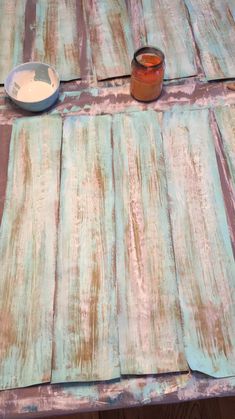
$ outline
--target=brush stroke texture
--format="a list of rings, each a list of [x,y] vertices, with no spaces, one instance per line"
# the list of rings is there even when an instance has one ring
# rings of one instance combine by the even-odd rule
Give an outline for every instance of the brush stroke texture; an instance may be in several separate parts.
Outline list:
[[[183,0],[145,0],[142,2],[143,6],[143,13],[147,37],[147,43],[155,46],[159,48],[164,52],[166,59],[165,79],[171,79],[192,76],[197,74],[197,71],[195,59],[196,52],[190,27],[187,17],[186,9]]]
[[[223,144],[226,157],[226,160],[228,164],[233,186],[235,189],[235,107],[217,107],[214,111],[217,123],[222,136]]]
[[[0,335],[0,389],[22,387],[50,381],[51,373],[52,337],[53,303],[55,276],[56,233],[59,181],[61,135],[61,120],[59,116],[53,117],[46,116],[42,117],[18,119],[13,125],[10,148],[6,197],[0,232],[0,322],[1,326]]]
[[[180,113],[165,113],[164,118],[163,140],[170,204],[170,212],[181,307],[184,324],[183,328],[185,348],[187,360],[192,370],[197,370],[215,377],[231,376],[235,374],[235,268],[217,165],[212,134],[209,124],[209,114],[207,110],[187,111]]]
[[[55,313],[54,353],[52,382],[71,381],[88,381],[110,379],[120,376],[119,366],[116,303],[115,246],[114,197],[112,173],[111,126],[111,116],[84,117],[67,118],[64,125],[63,138],[62,168],[58,254],[58,281],[56,294]]]
[[[227,0],[184,0],[187,6],[189,11],[195,37],[197,43],[200,51],[200,56],[207,80],[220,79],[234,77],[235,73],[235,41],[235,26],[233,13]]]
[[[4,83],[7,75],[13,67],[19,64],[23,61],[23,51],[24,29],[24,21],[26,0],[0,0],[0,16],[1,20],[0,31],[0,83]]]
[[[37,0],[36,9],[36,19],[35,42],[33,54],[32,58],[36,61],[41,61],[50,64],[56,68],[59,74],[61,79],[65,81],[78,78],[80,77],[80,45],[79,30],[82,30],[78,26],[77,13],[82,13],[81,1],[73,0]]]
[[[165,170],[163,156],[161,132],[154,111],[115,116],[113,129],[114,141],[114,155],[116,206],[117,273],[119,312],[119,344],[121,368],[122,374],[143,374],[158,373],[187,370],[182,342],[180,313],[176,280],[175,266],[171,240],[169,219],[168,215]]]
[[[125,0],[85,0],[83,4],[86,10],[92,50],[93,59],[98,80],[114,77],[118,77],[130,74],[130,64],[134,51],[131,32]]]

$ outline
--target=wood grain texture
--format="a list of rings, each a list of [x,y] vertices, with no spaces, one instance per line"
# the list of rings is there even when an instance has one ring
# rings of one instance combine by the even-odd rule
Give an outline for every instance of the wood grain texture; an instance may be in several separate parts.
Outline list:
[[[91,42],[93,60],[98,80],[114,77],[118,77],[130,74],[130,64],[134,50],[131,31],[125,0],[85,0],[83,3],[86,10]]]
[[[154,112],[149,112],[115,115],[114,120],[113,132],[114,138],[114,158],[116,209],[117,271],[118,292],[119,296],[119,345],[122,374],[146,374],[187,370],[183,350],[176,278],[168,215],[165,173],[160,129]]]
[[[111,124],[111,116],[69,118],[65,120],[63,136],[62,170],[58,256],[58,279],[55,310],[55,341],[52,382],[71,381],[108,380],[119,376],[118,340],[117,331],[116,296],[115,253],[114,197],[112,173]]]
[[[234,257],[235,257],[235,145],[234,147],[235,139],[235,108],[219,107],[214,110],[215,117],[212,116],[212,127],[214,127],[214,133],[216,152],[222,187],[228,222]]]
[[[228,164],[231,177],[231,181],[234,189],[235,187],[235,107],[219,107],[214,110],[215,115],[219,128],[220,132],[222,136],[223,143],[226,160]]]
[[[128,13],[130,20],[131,27],[134,45],[136,50],[142,46],[148,45],[147,44],[147,38],[143,12],[142,0],[126,0],[127,5]]]
[[[21,387],[50,381],[51,371],[53,303],[55,274],[56,230],[58,199],[61,133],[61,117],[47,117],[43,117],[17,120],[13,126],[10,148],[10,155],[8,169],[8,179],[5,204],[0,233],[0,321],[1,325],[0,338],[0,388]]]
[[[159,48],[164,52],[166,59],[165,79],[171,79],[192,76],[197,74],[196,62],[195,60],[196,52],[190,27],[187,17],[185,6],[183,0],[144,0],[142,4],[148,44],[153,45]]]
[[[229,1],[225,0],[184,0],[188,8],[196,41],[200,51],[200,55],[202,63],[207,79],[208,80],[228,78],[234,77],[235,73],[235,63],[234,59],[235,53],[235,45],[234,41],[235,37],[235,25],[233,16],[229,6]]]
[[[9,155],[10,139],[11,137],[12,125],[0,125],[0,226],[4,207],[5,197],[6,188],[7,182],[7,171]]]
[[[24,33],[25,11],[26,0],[0,0],[0,13],[2,25],[1,23],[0,28],[0,83],[4,83],[7,75],[13,67],[21,63],[23,59],[23,47]]]
[[[36,24],[34,49],[32,53],[32,59],[36,61],[41,61],[53,65],[57,70],[60,76],[61,80],[69,80],[81,77],[80,76],[80,44],[81,40],[79,34],[81,29],[78,25],[77,15],[82,13],[81,0],[37,0],[36,9]]]
[[[164,117],[163,143],[166,163],[171,220],[181,307],[184,324],[184,340],[187,359],[192,370],[197,370],[215,377],[232,376],[235,372],[235,347],[234,343],[235,321],[234,293],[235,289],[235,267],[225,212],[212,135],[209,125],[209,114],[207,110],[176,113],[166,113]]]

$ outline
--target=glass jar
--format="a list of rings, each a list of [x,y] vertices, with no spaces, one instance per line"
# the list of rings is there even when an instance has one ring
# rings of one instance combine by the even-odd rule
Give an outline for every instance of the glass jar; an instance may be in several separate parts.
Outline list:
[[[147,102],[152,101],[158,98],[161,94],[164,75],[164,71],[165,65],[164,61],[165,57],[162,51],[154,47],[148,46],[140,48],[135,52],[131,65],[131,81],[130,88],[131,94],[136,100]]]

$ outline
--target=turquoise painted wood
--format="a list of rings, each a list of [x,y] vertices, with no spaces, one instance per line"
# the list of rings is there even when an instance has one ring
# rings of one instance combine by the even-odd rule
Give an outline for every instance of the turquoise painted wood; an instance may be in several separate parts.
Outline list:
[[[171,79],[192,76],[197,74],[196,61],[196,52],[190,26],[187,18],[186,9],[183,0],[142,0],[144,19],[147,37],[147,43],[155,46],[161,49],[165,53],[166,60],[165,79]]]
[[[105,380],[114,378],[120,375],[118,350],[115,259],[115,231],[114,192],[112,172],[111,122],[111,116],[85,117],[87,116],[67,118],[64,123],[63,138],[61,191],[60,196],[60,218],[58,244],[57,284],[55,305],[54,348],[52,382]]]
[[[1,17],[0,34],[0,83],[4,83],[7,75],[13,67],[19,64],[23,61],[23,51],[24,29],[24,21],[26,0],[0,0],[0,15]]]
[[[57,116],[47,116],[43,117],[23,118],[14,122],[11,139],[6,196],[4,209],[0,232],[0,322],[1,326],[0,335],[0,389],[16,387],[23,387],[44,382],[49,382],[51,377],[53,304],[55,277],[56,237],[59,190],[60,157],[61,137],[61,119]]]
[[[114,115],[113,131],[114,143],[114,162],[116,209],[116,246],[119,319],[119,345],[121,368],[121,374],[148,374],[187,370],[182,340],[180,311],[177,288],[174,258],[172,246],[168,213],[166,182],[161,133],[155,112],[150,111],[126,114]]]
[[[214,110],[215,115],[218,126],[222,136],[224,150],[226,156],[226,160],[228,164],[231,177],[233,186],[235,189],[235,107],[234,106],[230,107],[219,107]]]
[[[235,375],[235,268],[217,165],[212,134],[210,127],[208,110],[178,112],[164,114],[163,133],[163,139],[170,207],[170,212],[181,309],[183,316],[183,323],[184,341],[187,360],[191,368],[215,377],[223,377]]]
[[[36,61],[41,61],[54,66],[57,70],[62,80],[68,80],[80,78],[80,41],[79,32],[83,30],[79,27],[78,14],[82,13],[81,2],[74,0],[37,0],[36,7],[36,17],[35,40],[32,55],[32,59]]]
[[[235,28],[234,19],[232,15],[230,4],[230,0],[184,0],[188,8],[196,41],[200,51],[200,56],[205,73],[208,80],[228,78],[234,77],[235,73],[235,62],[234,58],[235,54]]]
[[[118,77],[130,74],[130,64],[134,50],[130,25],[125,0],[86,0],[83,2],[87,15],[87,19],[91,42],[92,54],[97,77],[100,80],[113,77]]]

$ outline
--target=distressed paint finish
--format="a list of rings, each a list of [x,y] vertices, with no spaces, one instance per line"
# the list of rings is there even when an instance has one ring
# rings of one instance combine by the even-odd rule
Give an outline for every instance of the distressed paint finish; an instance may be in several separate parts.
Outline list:
[[[227,84],[223,82],[211,83],[200,83],[193,79],[187,78],[183,83],[179,81],[165,85],[160,98],[156,101],[150,103],[138,102],[131,97],[129,82],[124,85],[108,87],[85,87],[83,81],[77,81],[64,84],[61,85],[61,93],[58,101],[53,108],[48,111],[49,114],[60,114],[65,117],[69,115],[88,115],[113,114],[125,112],[148,110],[165,111],[170,110],[212,108],[216,106],[223,106],[235,103],[235,93],[227,88]],[[0,123],[10,124],[14,118],[25,116],[30,114],[13,105],[4,92],[4,89],[0,87]]]
[[[133,40],[135,48],[136,49],[141,48],[139,47],[143,46],[147,45],[147,38],[143,12],[142,0],[126,0],[128,12],[130,20],[132,32]]]
[[[116,207],[117,273],[119,312],[119,344],[121,368],[122,374],[147,374],[187,370],[187,365],[184,357],[181,330],[181,322],[174,259],[172,247],[168,214],[165,172],[163,156],[161,132],[154,112],[149,112],[118,115],[114,117],[113,133],[114,137],[114,162]]]
[[[209,114],[207,110],[176,113],[166,113],[164,117],[163,142],[167,174],[168,190],[170,202],[170,210],[180,301],[184,324],[183,327],[185,348],[187,360],[192,370],[197,370],[215,377],[231,376],[235,374],[235,308],[234,304],[235,278],[235,267],[225,212],[212,135],[209,125]]]
[[[54,350],[52,382],[68,381],[82,381],[111,379],[120,376],[119,366],[116,303],[115,246],[114,197],[112,173],[111,116],[93,117],[67,118],[64,123],[63,140],[59,238],[58,247],[58,280],[56,293],[55,312]]]
[[[215,115],[223,141],[223,144],[226,157],[226,160],[228,164],[231,177],[231,181],[234,189],[235,187],[235,107],[220,107],[214,110]]]
[[[184,0],[188,8],[196,41],[200,51],[200,55],[202,63],[207,79],[208,80],[228,78],[234,77],[235,73],[235,63],[234,59],[235,53],[235,28],[234,19],[227,0]]]
[[[192,76],[197,74],[196,59],[196,52],[190,27],[187,17],[185,6],[183,0],[145,0],[142,2],[143,6],[143,12],[147,36],[147,43],[155,46],[159,48],[164,52],[166,58],[165,79],[171,79]]]
[[[19,64],[23,61],[23,48],[24,32],[25,10],[26,0],[0,0],[0,13],[2,25],[1,23],[0,28],[0,83],[4,83],[7,75],[13,67]]]
[[[51,373],[53,303],[55,275],[56,230],[58,199],[61,135],[61,117],[45,117],[16,120],[13,126],[10,148],[10,155],[8,167],[8,179],[4,211],[0,231],[0,322],[1,326],[0,337],[0,389],[26,386],[50,381]]]
[[[216,152],[223,192],[227,216],[234,257],[235,257],[235,149],[234,145],[235,137],[235,107],[228,108],[228,107],[223,108],[219,107],[214,110],[214,115],[212,115],[212,128],[214,128],[215,133],[214,133]]]
[[[11,135],[12,127],[11,125],[0,125],[0,226],[4,207],[7,178],[7,172],[9,153],[10,139]]]
[[[84,0],[83,3],[87,13],[87,19],[90,35],[93,59],[98,80],[114,77],[118,77],[130,74],[130,62],[132,58],[134,50],[132,39],[131,28],[129,22],[125,0]]]
[[[70,80],[80,77],[80,60],[79,53],[80,47],[79,30],[82,30],[78,26],[77,13],[82,13],[81,0],[37,0],[36,9],[36,20],[35,43],[32,58],[36,61],[41,61],[53,65],[57,70],[62,80]]]

